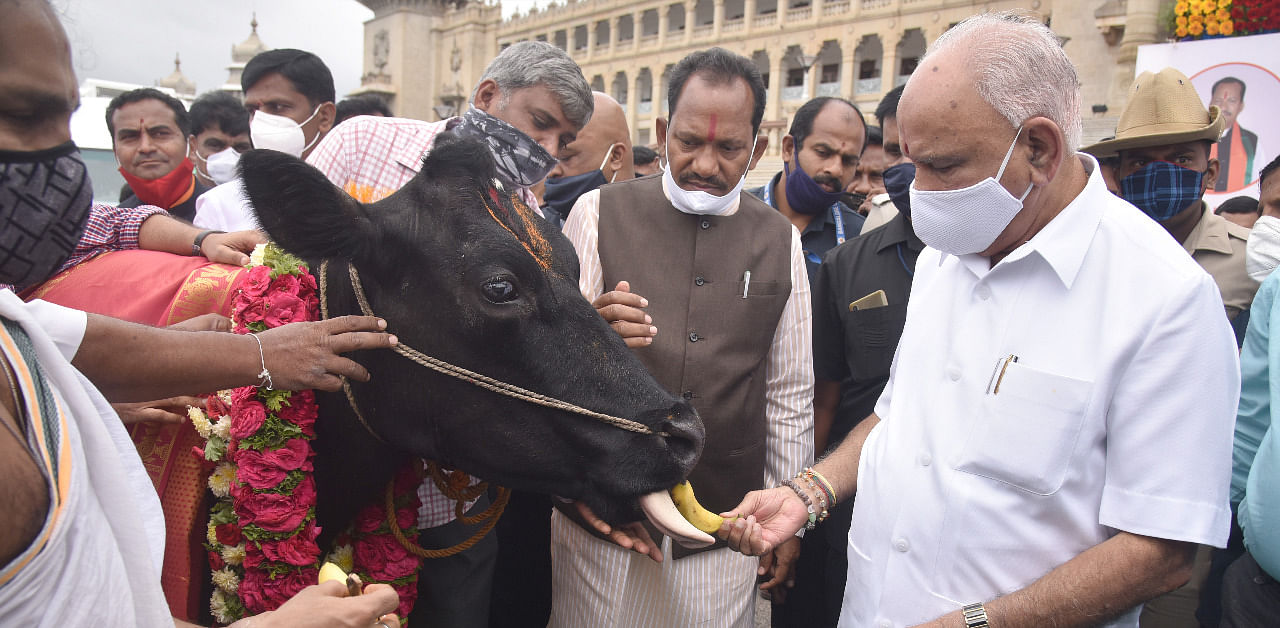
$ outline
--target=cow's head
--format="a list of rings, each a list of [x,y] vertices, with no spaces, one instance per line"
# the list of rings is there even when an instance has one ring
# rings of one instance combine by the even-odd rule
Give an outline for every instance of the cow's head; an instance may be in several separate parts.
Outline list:
[[[686,476],[701,452],[705,432],[691,405],[663,390],[579,292],[577,256],[568,240],[518,200],[513,189],[498,184],[490,155],[481,144],[447,135],[439,137],[417,176],[395,193],[370,205],[355,201],[306,163],[278,152],[257,150],[245,154],[240,161],[245,189],[272,241],[307,260],[317,274],[322,260],[330,260],[327,280],[330,315],[359,314],[346,264],[356,266],[373,310],[401,342],[434,357],[520,387],[602,413],[632,420],[670,434],[666,437],[629,432],[593,418],[513,399],[422,367],[390,351],[366,351],[351,355],[371,372],[371,382],[351,384],[367,423],[387,443],[375,443],[345,412],[347,404],[340,394],[324,402],[320,440],[331,440],[320,453],[333,450],[333,438],[341,438],[351,458],[346,468],[358,473],[359,460],[391,448],[469,472],[502,485],[582,500],[609,522],[637,519],[636,497],[672,486]]]

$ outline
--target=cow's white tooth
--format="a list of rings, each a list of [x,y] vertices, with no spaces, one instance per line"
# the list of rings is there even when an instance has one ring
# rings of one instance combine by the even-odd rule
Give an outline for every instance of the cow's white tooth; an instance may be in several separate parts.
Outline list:
[[[695,527],[680,514],[667,490],[661,490],[639,497],[639,504],[644,513],[657,529],[684,547],[694,549],[708,546],[715,542],[715,538]]]

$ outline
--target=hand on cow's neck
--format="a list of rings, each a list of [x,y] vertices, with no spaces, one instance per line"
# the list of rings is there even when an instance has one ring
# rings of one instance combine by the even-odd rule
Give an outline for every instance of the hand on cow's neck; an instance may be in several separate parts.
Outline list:
[[[791,208],[785,193],[786,176],[779,176],[776,183],[773,183],[772,197],[775,201],[779,212],[784,215],[802,234],[818,214],[806,214],[798,212]]]

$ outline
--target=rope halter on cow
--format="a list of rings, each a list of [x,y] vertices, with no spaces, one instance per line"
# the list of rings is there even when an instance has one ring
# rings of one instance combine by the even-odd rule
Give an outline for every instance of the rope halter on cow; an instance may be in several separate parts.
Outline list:
[[[401,342],[391,347],[395,352],[419,365],[456,378],[493,392],[538,405],[590,417],[622,429],[638,433],[668,437],[669,433],[657,431],[639,422],[594,411],[504,382],[489,377],[425,354]],[[347,263],[349,275],[357,303],[365,316],[376,316],[366,298],[358,272],[353,264]],[[329,260],[324,260],[320,269],[320,298],[322,319],[328,319],[327,294],[327,272]],[[358,409],[347,379],[342,377],[344,391],[359,420],[370,433],[382,440],[372,429]]]

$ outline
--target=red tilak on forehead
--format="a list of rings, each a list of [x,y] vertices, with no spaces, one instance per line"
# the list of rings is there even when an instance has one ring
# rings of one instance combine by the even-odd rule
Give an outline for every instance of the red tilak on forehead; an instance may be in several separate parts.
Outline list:
[[[710,117],[708,128],[708,142],[715,142],[715,133],[718,119],[717,115],[713,113]]]

